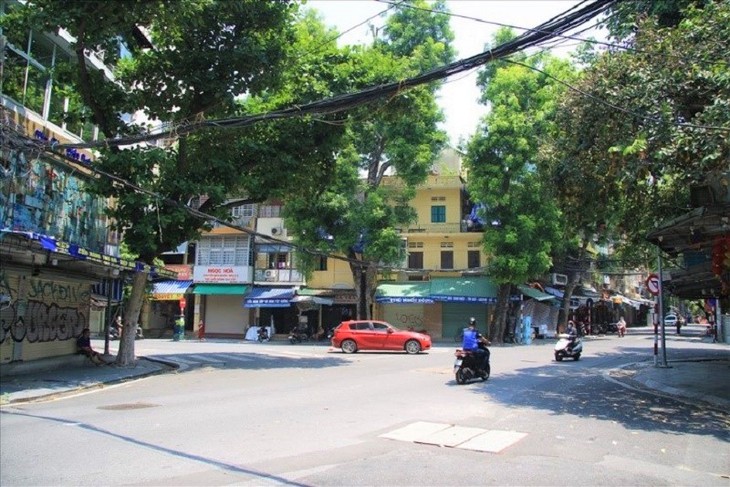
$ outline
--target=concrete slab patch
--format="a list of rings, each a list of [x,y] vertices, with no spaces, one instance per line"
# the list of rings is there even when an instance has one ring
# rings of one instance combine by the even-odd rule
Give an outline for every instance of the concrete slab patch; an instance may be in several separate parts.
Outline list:
[[[497,453],[523,439],[528,434],[514,431],[508,431],[490,430],[473,437],[458,445],[457,448],[478,451]]]
[[[422,422],[416,422],[390,432],[380,435],[380,437],[401,441],[407,441],[414,442],[419,439],[428,436],[437,432],[451,427],[453,425],[440,423]]]
[[[482,434],[485,430],[479,428],[475,428],[458,426],[452,426],[452,427],[439,431],[425,437],[415,440],[416,443],[421,443],[437,445],[441,446],[454,447],[461,444],[478,435]]]

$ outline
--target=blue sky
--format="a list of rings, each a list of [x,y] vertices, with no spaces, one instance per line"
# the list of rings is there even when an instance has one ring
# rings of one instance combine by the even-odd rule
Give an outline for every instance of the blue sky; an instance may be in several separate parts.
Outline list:
[[[579,2],[571,0],[446,0],[452,14],[519,27],[532,28],[569,9]],[[479,120],[486,112],[486,108],[478,103],[479,91],[475,84],[476,72],[467,74],[463,73],[448,80],[440,92],[440,102],[447,119],[443,128],[448,132],[453,145],[457,145],[460,138],[468,138],[475,130]],[[373,0],[308,0],[306,6],[318,10],[323,16],[327,24],[334,26],[342,33],[368,18],[388,8],[389,4]],[[455,46],[459,58],[465,58],[483,52],[485,46],[499,26],[465,18],[453,17],[451,25],[456,35]],[[368,43],[372,41],[369,26],[363,25],[340,38],[338,42],[343,44]],[[567,40],[566,47],[555,51],[559,55],[566,55],[575,45],[575,41]],[[372,21],[375,26],[382,25],[383,20],[379,18]],[[586,33],[579,36],[586,37]]]

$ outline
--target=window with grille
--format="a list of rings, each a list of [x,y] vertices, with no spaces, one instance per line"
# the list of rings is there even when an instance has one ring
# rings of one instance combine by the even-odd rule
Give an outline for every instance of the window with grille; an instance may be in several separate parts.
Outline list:
[[[454,269],[454,264],[453,251],[441,251],[441,269]]]
[[[233,266],[243,266],[250,265],[250,257],[249,236],[209,236],[201,238],[196,247],[196,265]]]
[[[408,248],[423,248],[423,242],[412,241],[414,242],[409,241],[408,244]]]
[[[410,252],[408,256],[408,269],[423,269],[423,252]]]
[[[280,217],[281,213],[281,205],[260,205],[258,212],[259,217],[264,218],[276,218]]]
[[[446,222],[446,207],[442,205],[435,205],[431,207],[431,223],[442,223]]]
[[[243,205],[232,208],[232,216],[237,219],[243,217],[253,217],[255,214],[255,207],[251,204],[246,204],[248,205]]]

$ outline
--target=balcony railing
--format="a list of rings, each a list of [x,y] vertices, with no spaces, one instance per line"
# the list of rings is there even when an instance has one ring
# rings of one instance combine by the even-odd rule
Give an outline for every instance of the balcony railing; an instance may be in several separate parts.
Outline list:
[[[299,284],[304,283],[304,275],[296,269],[283,268],[279,269],[255,269],[254,276],[254,282],[279,283],[295,283]]]
[[[403,233],[460,233],[466,231],[465,226],[463,230],[460,222],[458,223],[440,223],[416,224],[403,229]]]

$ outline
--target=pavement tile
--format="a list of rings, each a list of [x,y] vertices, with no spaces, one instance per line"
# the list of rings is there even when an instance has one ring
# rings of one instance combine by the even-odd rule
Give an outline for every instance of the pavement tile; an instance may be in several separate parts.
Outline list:
[[[380,435],[380,437],[402,441],[414,442],[420,438],[426,437],[437,432],[450,428],[453,425],[441,423],[421,422],[416,422],[390,432]]]
[[[457,448],[483,452],[498,453],[510,446],[516,443],[527,436],[527,433],[509,431],[489,430],[482,434],[476,436],[458,445]]]
[[[483,434],[486,430],[479,428],[456,426],[452,426],[452,427],[439,431],[427,436],[415,440],[416,443],[429,444],[450,447],[454,447],[463,443],[478,435]]]

